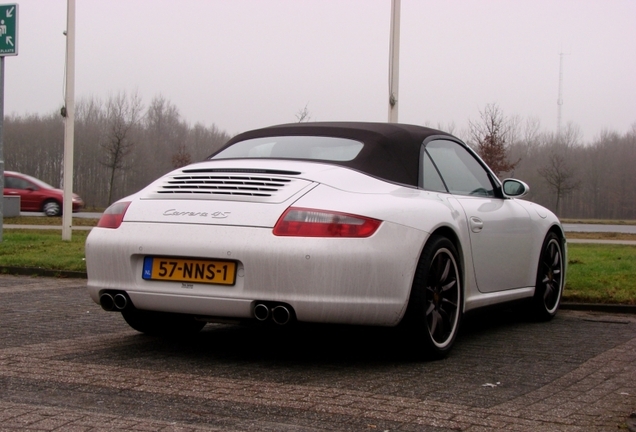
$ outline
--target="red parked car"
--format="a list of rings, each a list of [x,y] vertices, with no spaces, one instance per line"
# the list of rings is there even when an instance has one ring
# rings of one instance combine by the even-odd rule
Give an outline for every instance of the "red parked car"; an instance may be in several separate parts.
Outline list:
[[[52,186],[40,180],[25,174],[9,171],[4,171],[4,195],[14,196],[19,194],[20,198],[20,211],[44,212],[48,216],[57,216],[62,215],[63,191]],[[84,206],[84,202],[77,194],[73,194],[73,212],[77,212]]]

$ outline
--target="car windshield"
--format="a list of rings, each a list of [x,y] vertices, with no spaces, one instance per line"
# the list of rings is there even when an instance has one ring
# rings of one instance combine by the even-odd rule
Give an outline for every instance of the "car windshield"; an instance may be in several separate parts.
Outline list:
[[[250,139],[236,143],[216,154],[210,159],[254,158],[311,159],[333,161],[351,161],[359,154],[364,145],[358,141],[344,138],[309,136],[281,136],[279,137],[267,137]]]

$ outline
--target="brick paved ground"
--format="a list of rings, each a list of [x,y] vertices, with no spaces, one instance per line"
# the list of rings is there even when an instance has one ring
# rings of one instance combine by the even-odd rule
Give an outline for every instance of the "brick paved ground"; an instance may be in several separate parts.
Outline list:
[[[446,360],[434,362],[412,361],[404,353],[394,330],[329,327],[306,327],[286,332],[226,325],[209,325],[193,339],[170,340],[147,337],[129,329],[119,314],[104,312],[87,297],[84,280],[0,276],[0,430],[43,430],[78,431],[120,430],[205,431],[447,431],[454,430],[477,431],[614,431],[632,428],[628,415],[636,409],[636,316],[561,311],[551,323],[528,323],[509,311],[472,316],[467,320],[453,352]]]

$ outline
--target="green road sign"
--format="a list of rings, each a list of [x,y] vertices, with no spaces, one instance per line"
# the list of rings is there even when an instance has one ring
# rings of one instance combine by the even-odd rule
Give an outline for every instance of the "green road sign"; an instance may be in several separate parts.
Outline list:
[[[5,5],[0,5],[0,56],[17,55],[18,53],[18,45],[17,41],[18,33],[18,4],[7,4]]]

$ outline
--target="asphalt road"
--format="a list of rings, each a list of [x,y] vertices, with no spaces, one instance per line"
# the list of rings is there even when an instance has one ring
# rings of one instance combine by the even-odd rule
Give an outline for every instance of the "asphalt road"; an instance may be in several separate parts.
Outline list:
[[[632,315],[606,315],[562,310],[551,323],[528,322],[508,310],[469,317],[465,322],[453,352],[445,361],[416,361],[407,356],[395,331],[388,329],[307,326],[288,330],[209,324],[194,338],[173,340],[147,337],[129,329],[119,314],[105,312],[88,298],[84,280],[2,276],[0,285],[0,430],[94,431],[98,430],[233,431],[493,431],[616,431],[636,427],[629,414],[636,410],[636,318]]]
[[[79,218],[98,219],[101,217],[102,213],[98,212],[75,212],[77,213],[73,213],[73,217]],[[37,216],[46,217],[45,213],[39,212],[20,212],[20,216]]]
[[[592,224],[563,224],[563,229],[567,232],[600,233],[625,233],[636,234],[636,225],[614,225]]]

